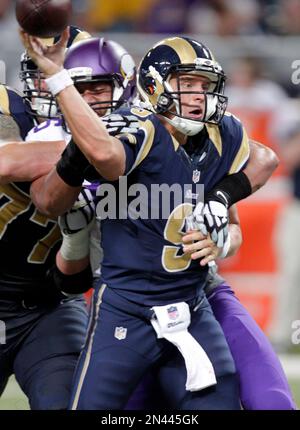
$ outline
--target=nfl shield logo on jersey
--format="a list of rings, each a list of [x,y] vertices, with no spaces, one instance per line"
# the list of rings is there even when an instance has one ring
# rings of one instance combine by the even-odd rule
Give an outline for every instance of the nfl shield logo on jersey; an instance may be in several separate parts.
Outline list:
[[[193,174],[192,179],[193,183],[198,183],[200,179],[200,171],[196,169],[196,170],[193,171]]]
[[[114,337],[119,340],[124,340],[126,338],[127,334],[127,328],[121,327],[117,327],[115,328]]]
[[[178,310],[176,306],[172,306],[167,309],[167,311],[168,315],[171,320],[176,320],[178,318],[179,314]]]

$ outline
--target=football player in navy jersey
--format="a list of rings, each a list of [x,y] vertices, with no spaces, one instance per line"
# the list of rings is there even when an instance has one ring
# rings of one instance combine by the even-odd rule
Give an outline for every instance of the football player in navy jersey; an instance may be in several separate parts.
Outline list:
[[[216,307],[216,315],[224,331],[233,355],[239,375],[240,385],[240,396],[243,407],[247,409],[289,409],[293,407],[293,403],[287,382],[280,365],[265,336],[238,300],[228,285],[210,268],[207,286],[205,290],[213,309]],[[103,59],[100,63],[103,52],[102,46],[97,44],[94,39],[79,43],[70,49],[66,55],[65,66],[76,81],[81,83],[81,89],[89,87],[97,78],[102,70],[99,66],[103,65]],[[187,253],[192,254],[192,258],[202,258],[201,264],[206,264],[220,256],[220,248],[216,247],[211,241],[205,242],[200,232],[194,232],[183,237],[183,242],[198,241],[192,245],[185,246]],[[128,403],[127,408],[142,409],[154,407],[157,394],[151,395],[153,390],[150,384],[145,383],[151,378],[146,378],[141,386],[134,394]],[[231,255],[236,252],[241,242],[241,235],[238,218],[235,212],[232,212],[230,220],[230,229],[231,245],[227,256]],[[79,259],[70,262],[70,253],[77,252],[76,243],[74,247],[67,246],[68,257],[67,262],[59,252],[57,259],[58,266],[62,272],[71,274],[74,266],[78,270]],[[79,235],[81,253],[89,249],[89,235],[83,237],[82,231]],[[72,226],[73,230],[79,229],[85,221],[80,216]],[[93,265],[98,270],[101,252],[97,251],[98,259]],[[248,347],[244,348],[249,337],[259,339],[259,342],[248,342]],[[92,239],[93,251],[101,245]],[[244,326],[250,335],[241,334]],[[94,102],[92,107],[97,108],[103,106]],[[86,259],[79,262],[84,267]],[[86,72],[89,68],[93,69],[91,74]],[[94,251],[91,257],[96,260]],[[72,288],[74,288],[70,280],[68,280]],[[94,61],[96,57],[100,64]],[[71,215],[66,213],[67,219]],[[67,236],[73,238],[74,234]],[[71,214],[75,214],[73,208]],[[67,282],[66,276],[63,282]],[[254,344],[258,346],[250,348]],[[259,373],[255,379],[255,373]],[[157,379],[153,377],[150,381]],[[96,110],[99,116],[99,109]],[[122,125],[119,120],[118,125]]]
[[[137,130],[118,130],[118,139],[111,138],[85,105],[80,103],[64,71],[55,76],[60,66],[39,55],[47,52],[39,42],[23,34],[24,41],[34,59],[50,78],[47,82],[58,97],[59,103],[76,141],[83,153],[71,142],[57,168],[61,181],[54,170],[47,179],[46,190],[55,185],[51,193],[38,198],[37,190],[42,184],[38,181],[32,191],[41,208],[58,213],[72,204],[81,184],[85,171],[110,181],[116,180],[121,173],[134,174],[135,181],[142,179],[144,185],[149,186],[148,175],[160,183],[166,179],[170,184],[177,178],[182,185],[201,165],[201,173],[208,166],[201,164],[208,153],[216,171],[207,170],[208,178],[204,183],[213,197],[204,204],[204,211],[194,213],[193,222],[213,228],[217,245],[226,244],[227,207],[250,193],[260,182],[249,183],[245,174],[239,176],[239,170],[247,159],[247,140],[237,120],[231,117],[221,119],[225,109],[222,94],[222,82],[217,79],[220,69],[216,71],[208,50],[196,42],[181,38],[164,41],[158,46],[169,55],[172,50],[171,63],[164,58],[148,68],[149,95],[163,94],[159,113],[164,115],[159,119],[146,111],[134,110],[117,113],[123,120],[134,114],[141,123]],[[102,278],[108,286],[99,288],[98,300],[95,306],[95,324],[90,327],[89,340],[81,360],[83,367],[74,396],[73,408],[113,408],[122,406],[142,374],[156,362],[158,357],[166,364],[172,362],[174,380],[169,387],[173,394],[173,407],[219,408],[220,393],[224,390],[229,394],[225,407],[237,407],[231,359],[220,337],[214,320],[203,321],[203,307],[208,310],[205,298],[193,316],[190,331],[204,348],[213,362],[218,379],[217,388],[197,392],[192,396],[186,393],[182,379],[184,372],[183,361],[169,344],[155,341],[155,332],[150,326],[149,319],[159,337],[169,337],[161,320],[153,320],[153,311],[157,318],[165,310],[171,320],[179,318],[183,299],[193,306],[202,293],[203,271],[195,266],[189,257],[180,253],[182,220],[176,223],[178,213],[175,207],[167,223],[161,219],[157,222],[129,219],[105,220],[102,224],[103,241],[105,249]],[[206,149],[193,160],[193,154],[188,158],[180,145],[186,144],[185,135],[198,135],[205,123],[205,138],[187,142]],[[198,90],[188,92],[195,95],[194,104],[189,101],[187,108],[181,104],[180,79],[190,73],[194,74],[188,83]],[[215,336],[215,341],[209,344],[204,334],[195,329],[198,324],[208,324]],[[183,67],[181,76],[176,76],[177,88],[167,86],[179,69],[171,69],[172,62]],[[216,190],[214,180],[228,179],[227,173],[232,173],[232,181],[227,180]],[[188,380],[188,389],[199,389],[197,381]],[[193,212],[192,206],[183,206],[185,217]],[[214,348],[218,344],[222,351],[219,358],[214,355]],[[161,124],[160,119],[171,122],[171,128]],[[238,192],[232,189],[233,180],[239,184]],[[178,95],[169,104],[171,90]],[[225,170],[221,171],[219,161],[223,158]],[[57,47],[63,48],[66,33]],[[126,327],[116,325],[114,333],[111,326],[126,322]],[[115,392],[109,396],[104,394],[113,387]],[[157,111],[158,103],[153,103],[151,110]],[[80,119],[84,125],[85,134],[78,123]],[[95,169],[90,169],[84,153]],[[73,108],[66,98],[67,93],[72,100]],[[252,162],[247,171],[251,179]],[[172,115],[182,119],[174,123]],[[141,345],[139,336],[148,341]],[[218,361],[221,356],[224,366],[220,367]],[[124,360],[118,360],[118,349]],[[65,202],[57,201],[63,195]],[[210,122],[217,128],[206,126]],[[101,307],[100,322],[97,316]],[[157,66],[165,69],[157,72]],[[102,381],[99,385],[95,375]],[[74,110],[74,101],[79,102]],[[164,173],[159,167],[163,163]],[[195,195],[191,184],[191,195]],[[113,364],[108,358],[114,357]]]
[[[28,398],[31,409],[66,409],[69,401],[72,377],[77,359],[84,340],[87,321],[87,313],[85,303],[82,297],[71,299],[62,294],[55,285],[49,271],[55,263],[55,257],[61,242],[60,230],[55,219],[46,217],[35,208],[29,195],[30,181],[48,171],[55,163],[65,146],[63,142],[44,142],[42,146],[22,142],[26,137],[29,131],[47,116],[46,110],[35,109],[35,102],[39,96],[36,91],[33,99],[29,99],[28,94],[24,97],[16,91],[4,85],[0,85],[0,138],[1,142],[0,181],[0,248],[1,252],[0,275],[0,308],[1,320],[6,324],[6,343],[0,345],[0,394],[2,394],[10,375],[14,374],[18,383]],[[39,73],[35,65],[24,55],[22,61],[22,72],[28,65],[25,78],[26,86],[30,83],[32,91],[38,82],[36,77]],[[71,31],[68,45],[91,36],[73,27]],[[43,93],[40,102],[47,103]]]

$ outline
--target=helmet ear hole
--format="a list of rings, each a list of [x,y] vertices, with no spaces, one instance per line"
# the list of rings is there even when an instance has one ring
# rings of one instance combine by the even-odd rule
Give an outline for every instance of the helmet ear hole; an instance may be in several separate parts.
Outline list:
[[[159,110],[159,113],[165,112],[165,111],[169,110],[172,105],[174,102],[174,101],[171,95],[165,92],[159,95],[157,102],[157,110]]]

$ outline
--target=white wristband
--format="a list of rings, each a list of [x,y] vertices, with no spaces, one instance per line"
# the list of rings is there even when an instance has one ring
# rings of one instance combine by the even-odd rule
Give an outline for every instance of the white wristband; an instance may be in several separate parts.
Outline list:
[[[66,234],[62,233],[63,239],[62,244],[60,250],[62,257],[66,260],[79,260],[89,255],[90,239],[90,228],[85,228],[76,233],[70,234]]]
[[[222,251],[220,255],[217,257],[221,259],[226,257],[229,251],[231,243],[231,239],[230,232],[229,232],[225,243],[222,249]]]
[[[55,96],[61,92],[64,89],[72,85],[73,85],[73,81],[70,76],[67,70],[65,69],[64,69],[50,77],[45,80],[48,87],[52,94]]]

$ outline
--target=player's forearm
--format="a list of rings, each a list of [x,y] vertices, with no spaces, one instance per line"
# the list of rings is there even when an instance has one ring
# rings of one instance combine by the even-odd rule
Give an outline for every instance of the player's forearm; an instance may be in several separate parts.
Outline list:
[[[233,205],[229,210],[229,228],[230,242],[230,246],[227,254],[226,257],[229,257],[235,255],[238,251],[242,243],[242,234],[238,212],[236,205]]]
[[[242,233],[239,225],[235,224],[229,224],[230,244],[230,245],[226,258],[229,257],[234,256],[238,251],[242,243]]]
[[[88,160],[105,179],[112,180],[116,179],[124,173],[125,169],[125,154],[121,142],[108,134],[104,125],[101,120],[83,99],[73,86],[69,86],[59,93],[57,99],[66,120],[74,141]]]
[[[264,185],[277,167],[279,163],[278,158],[274,151],[269,148],[254,141],[250,141],[250,157],[246,167],[241,171],[226,176],[219,182],[206,194],[205,199],[207,202],[216,201],[229,208],[234,204],[248,197]]]
[[[61,264],[58,258],[55,265],[49,270],[47,275],[48,279],[53,285],[53,287],[57,288],[61,293],[67,296],[80,294],[87,292],[92,286],[93,281],[93,277],[90,265],[88,259],[82,265],[78,264],[76,270],[74,265],[71,271],[69,267],[64,273],[64,262]]]
[[[244,172],[247,176],[250,182],[253,193],[263,186],[267,181],[278,166],[279,160],[277,156],[273,150],[252,140],[249,142],[250,146],[250,157]]]
[[[56,259],[56,264],[58,268],[62,273],[66,275],[70,275],[78,273],[85,269],[90,263],[89,255],[79,260],[68,260],[64,259],[60,252],[60,250],[57,254]]]
[[[56,217],[64,213],[71,208],[77,197],[82,187],[72,187],[66,184],[58,175],[54,167],[48,175],[40,177],[32,183],[30,190],[31,197],[36,207],[43,213],[51,217]]]
[[[0,183],[2,184],[11,182],[32,181],[39,177],[48,173],[53,167],[60,157],[61,154],[65,147],[65,142],[61,141],[54,142],[32,142],[28,143],[20,142],[6,144],[0,147]]]

